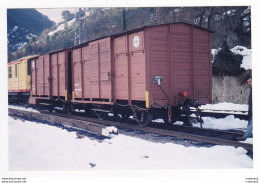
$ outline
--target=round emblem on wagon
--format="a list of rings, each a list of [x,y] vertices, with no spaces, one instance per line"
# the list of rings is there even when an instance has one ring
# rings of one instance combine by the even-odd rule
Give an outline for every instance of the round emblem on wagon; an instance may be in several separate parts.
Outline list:
[[[133,39],[133,43],[134,47],[138,47],[140,42],[138,35],[137,37],[136,35]]]

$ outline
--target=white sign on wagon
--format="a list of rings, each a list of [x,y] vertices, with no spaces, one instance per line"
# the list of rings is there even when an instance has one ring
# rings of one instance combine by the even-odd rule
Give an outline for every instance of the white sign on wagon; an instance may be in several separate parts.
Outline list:
[[[137,37],[136,35],[133,39],[133,43],[134,47],[138,47],[140,42],[138,35]]]

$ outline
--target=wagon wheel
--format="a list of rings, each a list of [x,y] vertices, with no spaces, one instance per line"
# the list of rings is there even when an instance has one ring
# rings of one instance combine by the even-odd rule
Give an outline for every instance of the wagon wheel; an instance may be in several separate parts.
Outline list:
[[[52,112],[54,108],[54,107],[51,103],[47,108],[48,112]]]
[[[130,116],[129,114],[120,113],[120,114],[116,114],[115,117],[116,115],[116,120],[120,122],[124,122],[128,120]],[[118,116],[120,115],[121,117]]]
[[[85,105],[84,110],[85,108],[85,115],[88,117],[94,117],[94,115],[93,111],[92,111],[90,106]]]
[[[94,112],[95,114],[98,118],[98,119],[102,120],[105,119],[106,115],[107,117],[107,113],[105,112],[96,111]]]
[[[106,118],[105,117],[107,116],[107,113],[106,112],[98,111],[94,110],[94,113],[98,119],[102,120]],[[97,105],[93,107],[97,108],[95,109],[103,109],[103,105]]]
[[[141,112],[137,112],[137,114],[136,118],[135,118],[139,126],[144,127],[148,126],[152,120],[152,116],[151,112],[147,111],[139,111]]]
[[[121,114],[122,120],[128,120],[130,116],[130,114]]]
[[[72,114],[73,110],[72,111],[73,107],[72,105],[74,104],[70,103],[67,103],[69,104],[65,104],[66,113],[70,115]]]

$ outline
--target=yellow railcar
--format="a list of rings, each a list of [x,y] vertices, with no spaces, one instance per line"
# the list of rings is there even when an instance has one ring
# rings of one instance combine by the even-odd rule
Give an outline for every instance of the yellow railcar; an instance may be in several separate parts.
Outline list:
[[[24,57],[20,59],[8,63],[8,96],[9,102],[25,102],[29,98],[31,89],[30,64],[30,59],[34,58],[36,56],[27,56],[29,57]]]

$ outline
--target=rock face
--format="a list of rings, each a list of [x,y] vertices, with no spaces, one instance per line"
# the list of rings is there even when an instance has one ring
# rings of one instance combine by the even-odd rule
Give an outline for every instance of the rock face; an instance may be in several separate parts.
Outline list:
[[[247,83],[241,85],[239,82],[237,77],[227,76],[223,78],[219,77],[213,76],[212,80],[213,92],[213,98],[214,102],[218,103],[223,102],[230,102],[238,104],[247,104],[250,90],[249,85],[248,87]]]

